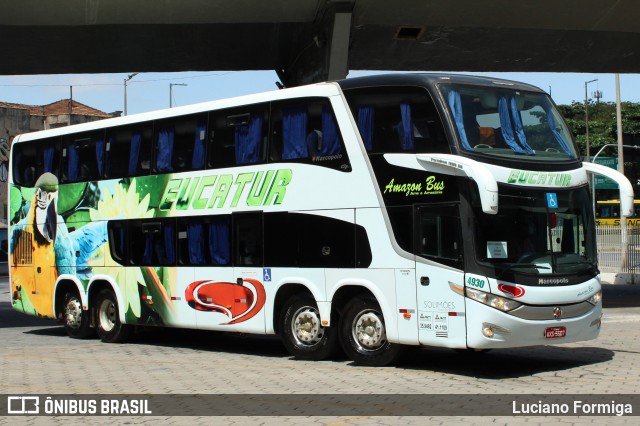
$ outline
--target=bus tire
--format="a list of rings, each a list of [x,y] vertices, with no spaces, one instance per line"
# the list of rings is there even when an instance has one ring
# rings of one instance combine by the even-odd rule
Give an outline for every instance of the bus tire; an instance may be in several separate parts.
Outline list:
[[[375,299],[368,297],[355,297],[349,301],[341,318],[340,331],[341,331],[340,340],[344,350],[348,357],[357,364],[368,366],[385,366],[394,361],[401,351],[401,345],[391,343],[387,340],[384,319],[379,305]]]
[[[104,289],[97,295],[96,302],[96,327],[98,335],[103,342],[108,343],[116,343],[125,341],[129,338],[133,330],[132,325],[123,324],[119,317],[118,301],[113,291],[109,289]]]
[[[335,354],[338,344],[338,333],[336,327],[322,327],[320,315],[315,302],[312,297],[304,297],[292,296],[285,304],[280,316],[279,324],[283,343],[290,354],[299,359],[312,360],[324,360]]]
[[[89,312],[82,310],[82,303],[79,296],[76,292],[67,292],[64,297],[63,314],[63,322],[66,333],[72,338],[83,339],[91,337],[95,334],[95,330],[91,328]]]

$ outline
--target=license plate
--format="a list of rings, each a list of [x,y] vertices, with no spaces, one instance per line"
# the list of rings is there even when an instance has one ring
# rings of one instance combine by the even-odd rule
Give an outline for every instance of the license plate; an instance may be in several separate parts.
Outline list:
[[[552,327],[546,328],[545,333],[545,338],[558,338],[565,337],[566,335],[566,327],[562,326],[558,327]]]

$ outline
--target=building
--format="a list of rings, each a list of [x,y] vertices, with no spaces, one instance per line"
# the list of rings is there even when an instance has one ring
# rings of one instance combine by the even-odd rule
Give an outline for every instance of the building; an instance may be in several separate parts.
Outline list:
[[[1,216],[0,221],[6,221],[8,213],[7,185],[9,152],[11,142],[15,136],[19,134],[77,124],[119,116],[119,112],[109,114],[71,99],[64,99],[47,105],[37,106],[0,102],[0,210]]]

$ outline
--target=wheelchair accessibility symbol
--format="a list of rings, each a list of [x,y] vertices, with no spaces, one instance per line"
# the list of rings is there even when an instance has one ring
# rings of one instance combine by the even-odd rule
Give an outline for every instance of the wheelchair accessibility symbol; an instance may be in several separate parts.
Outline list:
[[[557,195],[556,193],[546,193],[547,204],[548,208],[553,209],[554,209],[558,208],[558,204]]]
[[[266,282],[270,282],[271,280],[271,268],[263,268],[263,281]]]

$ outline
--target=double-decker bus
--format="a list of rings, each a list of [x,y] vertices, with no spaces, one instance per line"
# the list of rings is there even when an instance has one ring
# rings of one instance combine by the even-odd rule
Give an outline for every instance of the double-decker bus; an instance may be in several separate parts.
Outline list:
[[[613,169],[580,161],[570,132],[550,98],[538,88],[506,80],[442,74],[414,74],[356,78],[124,117],[17,136],[12,144],[10,164],[10,269],[13,307],[23,313],[61,319],[70,337],[83,338],[96,334],[105,342],[125,341],[135,327],[150,325],[280,335],[287,350],[298,358],[317,360],[328,358],[341,348],[356,364],[383,365],[392,362],[404,344],[477,350],[579,341],[596,338],[600,330],[602,309],[593,215],[587,172],[601,173],[619,183],[623,215],[630,214],[633,196],[629,181]]]
[[[597,225],[620,225],[620,216],[621,218],[620,209],[620,200],[600,200],[596,201],[595,219]],[[635,199],[634,202],[632,214],[626,218],[627,225],[636,227],[640,225],[640,200]]]

